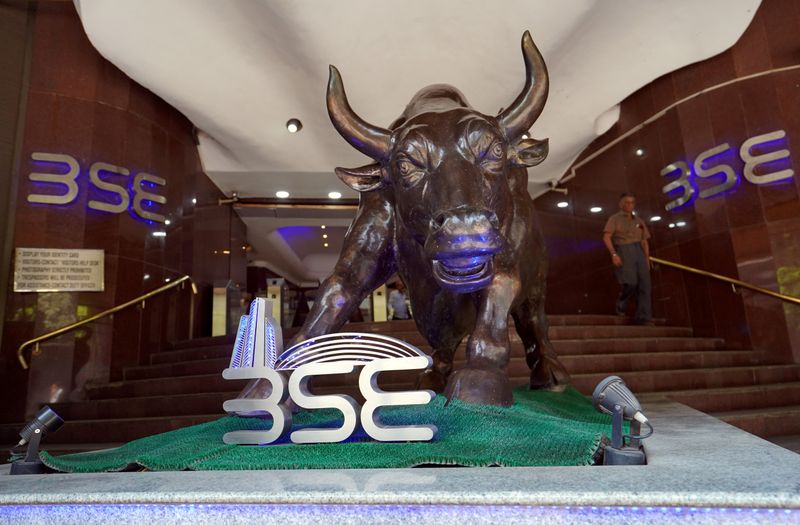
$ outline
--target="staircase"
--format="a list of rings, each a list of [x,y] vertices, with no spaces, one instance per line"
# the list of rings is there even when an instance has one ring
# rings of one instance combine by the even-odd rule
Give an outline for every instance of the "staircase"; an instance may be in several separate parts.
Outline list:
[[[729,350],[721,339],[694,337],[690,328],[667,326],[632,326],[616,316],[586,315],[550,316],[550,337],[563,363],[572,375],[573,386],[589,396],[597,383],[608,375],[620,375],[643,402],[665,396],[715,416],[747,431],[766,438],[800,434],[800,365],[771,362],[768,356],[752,351]],[[177,343],[171,349],[152,355],[149,364],[125,369],[123,381],[87,387],[87,401],[50,404],[67,422],[58,432],[46,437],[44,449],[58,453],[107,448],[138,438],[216,419],[223,415],[222,402],[236,396],[245,382],[224,380],[220,372],[228,365],[233,341],[225,337],[199,339]],[[431,350],[410,320],[385,323],[351,323],[346,326],[347,331],[378,332],[404,340],[426,351]],[[508,372],[513,384],[526,384],[529,374],[520,340],[512,329],[512,357]],[[314,379],[313,388],[316,393],[345,393],[357,396],[356,381],[333,376]],[[417,374],[413,373],[386,373],[380,384],[385,389],[409,388]],[[0,438],[9,443],[18,441],[17,433],[23,424],[0,425]],[[463,366],[465,355],[463,343],[456,354],[456,368]]]

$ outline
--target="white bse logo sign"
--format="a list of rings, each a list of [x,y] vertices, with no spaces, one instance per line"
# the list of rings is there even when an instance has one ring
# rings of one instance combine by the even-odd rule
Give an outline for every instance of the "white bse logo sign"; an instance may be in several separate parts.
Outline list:
[[[265,399],[236,399],[227,401],[222,405],[226,412],[256,417],[271,416],[273,424],[269,431],[236,431],[225,434],[222,440],[229,444],[269,444],[285,436],[291,430],[292,416],[285,403],[289,397],[299,406],[308,410],[332,408],[343,413],[343,424],[337,429],[302,429],[289,433],[289,439],[294,443],[323,443],[340,442],[351,436],[359,424],[369,436],[378,441],[427,441],[432,439],[438,429],[432,425],[385,426],[380,423],[378,411],[381,407],[401,405],[426,405],[436,396],[432,391],[385,392],[377,387],[377,375],[383,371],[422,370],[431,366],[432,359],[416,348],[400,340],[376,334],[356,333],[331,334],[304,341],[281,353],[282,337],[279,324],[269,315],[271,308],[266,299],[258,298],[251,305],[250,316],[242,316],[229,367],[222,372],[225,379],[262,379],[271,382],[271,394]],[[351,373],[359,366],[363,366],[359,378],[359,390],[366,400],[362,408],[348,395],[313,395],[308,389],[309,380],[316,376]],[[282,373],[290,372],[288,383]]]

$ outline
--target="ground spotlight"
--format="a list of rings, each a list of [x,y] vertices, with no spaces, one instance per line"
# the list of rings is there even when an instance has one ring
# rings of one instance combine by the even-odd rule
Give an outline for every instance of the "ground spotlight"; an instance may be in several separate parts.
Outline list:
[[[609,376],[598,384],[592,396],[593,407],[600,412],[612,415],[612,432],[611,443],[604,447],[604,465],[642,465],[646,463],[645,452],[639,441],[653,434],[653,428],[642,411],[640,403],[621,378],[614,376]],[[630,420],[630,435],[623,435],[623,420]],[[649,434],[641,435],[641,424],[646,425],[649,429]]]
[[[45,467],[39,458],[39,448],[41,440],[46,433],[58,430],[64,423],[63,419],[48,406],[45,406],[39,410],[31,421],[26,424],[20,432],[21,439],[15,448],[28,444],[27,450],[24,460],[14,462],[11,466],[10,474],[14,475],[23,474],[40,474],[45,472]]]

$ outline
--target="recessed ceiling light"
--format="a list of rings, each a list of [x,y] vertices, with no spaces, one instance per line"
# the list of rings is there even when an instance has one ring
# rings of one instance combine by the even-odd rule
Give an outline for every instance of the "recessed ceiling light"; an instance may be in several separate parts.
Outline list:
[[[148,274],[144,274],[143,276],[143,280],[148,280],[150,277],[150,275]]]
[[[290,194],[289,193],[289,192],[284,190],[280,190],[275,193],[275,195],[276,197],[281,198],[288,198]]]
[[[162,231],[153,231],[152,234],[152,236],[157,237],[166,237],[166,232]]]
[[[192,198],[191,200],[192,204],[196,204],[197,203],[197,199],[196,198]]]
[[[671,223],[667,226],[672,229],[673,228],[675,228],[675,224],[673,223]]]
[[[676,223],[676,226],[681,227],[687,226],[685,221],[680,221]]]
[[[321,229],[325,229],[326,227],[327,226],[323,224],[322,226],[321,224]]]
[[[558,208],[564,208],[568,207],[569,203],[566,201],[561,201],[556,204]]]
[[[651,223],[652,222],[657,222],[663,219],[662,218],[662,217],[657,215],[650,218]]]
[[[602,211],[602,208],[598,206],[593,206],[595,207],[591,207],[589,211],[592,213],[598,213]]]
[[[327,239],[328,237],[328,235],[326,234],[324,234],[322,235],[323,239]]]
[[[302,129],[302,124],[300,120],[295,118],[293,118],[287,121],[286,126],[287,130],[291,133],[296,133]]]
[[[635,150],[635,154],[640,157],[644,155],[645,153],[645,151],[641,148],[639,148]]]
[[[337,191],[333,191],[328,193],[328,197],[331,199],[340,199],[342,196],[343,195],[339,192]]]
[[[168,283],[171,281],[171,278],[165,278],[165,282]]]
[[[165,225],[170,225],[171,223],[172,222],[168,219],[167,218],[164,222]]]
[[[328,242],[324,243],[324,247],[328,247],[330,245],[327,243]]]

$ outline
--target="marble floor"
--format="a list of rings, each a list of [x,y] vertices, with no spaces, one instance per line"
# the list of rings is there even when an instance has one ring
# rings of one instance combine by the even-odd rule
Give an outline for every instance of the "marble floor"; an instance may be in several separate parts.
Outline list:
[[[193,522],[264,523],[350,523],[360,521],[375,523],[408,523],[411,519],[439,522],[496,523],[507,518],[519,522],[576,523],[685,523],[800,523],[800,455],[759,438],[685,406],[667,400],[644,406],[656,432],[646,443],[648,466],[600,467],[435,468],[368,470],[164,472],[7,476],[8,465],[0,469],[0,522],[52,523],[141,522],[146,520],[178,523],[190,518]]]

